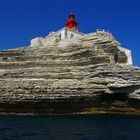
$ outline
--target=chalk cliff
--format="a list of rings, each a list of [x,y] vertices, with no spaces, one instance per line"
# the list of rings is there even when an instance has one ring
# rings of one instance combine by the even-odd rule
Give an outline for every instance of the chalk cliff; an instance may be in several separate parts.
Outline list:
[[[47,114],[52,113],[56,114],[71,113],[140,113],[140,68],[132,66],[131,53],[129,50],[125,51],[111,34],[104,32],[97,32],[85,35],[80,37],[62,40],[59,40],[57,36],[53,36],[44,38],[39,38],[33,39],[30,46],[10,50],[0,51],[0,113],[43,113]]]

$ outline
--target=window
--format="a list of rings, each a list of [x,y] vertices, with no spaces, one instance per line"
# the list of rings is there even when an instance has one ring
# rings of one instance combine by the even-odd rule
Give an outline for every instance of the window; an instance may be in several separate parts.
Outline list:
[[[71,34],[70,37],[71,38],[75,35],[73,34]]]
[[[59,35],[59,40],[61,40],[61,32]]]

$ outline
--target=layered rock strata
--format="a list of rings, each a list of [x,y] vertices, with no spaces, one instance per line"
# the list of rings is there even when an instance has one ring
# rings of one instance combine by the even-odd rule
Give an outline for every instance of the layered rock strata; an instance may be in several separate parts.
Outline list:
[[[96,33],[90,34],[77,38],[60,41],[56,39],[43,38],[39,45],[37,42],[28,47],[23,47],[16,49],[8,50],[0,52],[0,112],[7,113],[32,113],[47,114],[51,113],[55,114],[74,113],[102,113],[106,112],[113,113],[140,113],[140,68],[131,65],[127,65],[128,60],[128,56],[120,49],[120,45],[113,36],[107,33],[100,33]]]

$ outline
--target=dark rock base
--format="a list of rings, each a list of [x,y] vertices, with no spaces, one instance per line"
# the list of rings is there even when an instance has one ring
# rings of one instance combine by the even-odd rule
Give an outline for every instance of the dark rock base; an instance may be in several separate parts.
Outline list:
[[[123,102],[121,97],[121,100],[114,100],[114,98],[110,96],[108,97],[110,98],[104,97],[97,97],[92,100],[90,99],[80,99],[79,101],[77,100],[60,100],[50,101],[52,100],[45,101],[47,100],[35,102],[34,101],[24,102],[20,102],[13,104],[5,104],[7,103],[0,104],[0,114],[28,114],[47,115],[51,115],[74,114],[115,114],[131,114],[140,115],[140,102],[135,100],[123,100]]]

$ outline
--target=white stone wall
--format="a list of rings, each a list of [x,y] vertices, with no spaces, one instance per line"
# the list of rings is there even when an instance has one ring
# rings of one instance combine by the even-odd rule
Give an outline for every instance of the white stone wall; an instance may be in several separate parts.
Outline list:
[[[79,33],[71,30],[67,28],[63,28],[63,29],[55,33],[59,36],[58,37],[60,40],[69,39],[82,36],[82,35],[79,31]]]
[[[66,33],[65,32],[67,31],[63,30],[59,33],[57,34],[61,36],[60,40],[61,39],[62,40],[66,38]]]
[[[62,28],[62,29],[56,32],[50,32],[48,36],[44,38],[40,37],[35,38],[31,40],[31,44],[30,47],[46,46],[52,46],[59,42],[60,41],[67,39],[71,39],[79,37],[81,37],[83,34],[77,31],[75,31],[71,29],[66,28]]]
[[[31,44],[30,47],[35,47],[42,46],[43,37],[42,39],[42,37],[39,37],[35,38],[31,40]]]
[[[69,30],[67,30],[67,38],[70,38],[68,39],[75,37],[80,37],[81,35],[82,34],[78,34],[74,32],[72,32]]]
[[[132,55],[131,50],[124,48],[120,46],[118,46],[118,49],[126,54],[127,58],[127,63],[125,64],[132,65],[133,64],[132,59]]]

